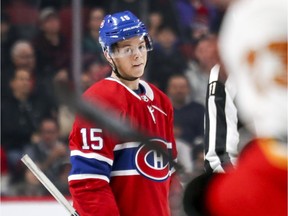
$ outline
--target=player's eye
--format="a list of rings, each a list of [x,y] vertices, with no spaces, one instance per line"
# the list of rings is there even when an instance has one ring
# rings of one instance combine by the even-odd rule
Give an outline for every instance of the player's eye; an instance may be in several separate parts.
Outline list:
[[[143,44],[138,47],[138,48],[140,52],[144,52],[146,50],[146,46]]]
[[[126,47],[122,49],[122,53],[126,55],[129,55],[133,53],[133,52],[132,48],[128,47]]]

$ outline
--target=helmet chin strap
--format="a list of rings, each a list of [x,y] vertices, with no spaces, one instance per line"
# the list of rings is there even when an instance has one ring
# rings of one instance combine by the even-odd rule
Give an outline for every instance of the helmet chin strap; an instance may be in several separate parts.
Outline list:
[[[127,77],[125,77],[122,75],[120,73],[116,66],[116,65],[112,57],[109,55],[113,63],[114,64],[110,64],[112,68],[113,71],[118,78],[128,81],[134,81],[138,79],[138,77],[131,78]]]

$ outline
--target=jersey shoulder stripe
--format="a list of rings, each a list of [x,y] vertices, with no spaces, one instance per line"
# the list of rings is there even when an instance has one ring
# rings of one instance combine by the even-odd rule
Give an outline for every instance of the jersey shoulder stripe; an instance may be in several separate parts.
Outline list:
[[[114,151],[114,160],[115,162],[112,167],[112,171],[127,170],[136,170],[136,168],[134,160],[136,153],[136,152],[138,148],[136,147],[132,148],[126,148],[116,151]]]
[[[70,156],[79,156],[90,159],[94,159],[105,162],[112,166],[113,162],[113,160],[96,153],[85,153],[81,151],[77,150],[72,150],[70,154]]]
[[[75,180],[79,180],[94,179],[100,179],[106,181],[108,184],[110,181],[110,180],[107,176],[103,175],[93,174],[73,174],[75,175],[70,175],[68,178],[68,180],[69,182]]]
[[[132,169],[134,170],[126,170],[112,171],[111,173],[111,177],[120,176],[129,176],[140,175],[140,173],[136,170]]]
[[[116,151],[129,148],[134,148],[139,146],[140,145],[142,144],[139,142],[127,142],[122,144],[118,144],[114,147],[114,151]]]
[[[81,174],[94,175],[98,175],[105,176],[109,179],[110,177],[111,165],[110,165],[105,162],[94,159],[82,157],[80,156],[70,156],[71,164],[73,164],[72,168],[70,172],[70,176],[75,175]]]

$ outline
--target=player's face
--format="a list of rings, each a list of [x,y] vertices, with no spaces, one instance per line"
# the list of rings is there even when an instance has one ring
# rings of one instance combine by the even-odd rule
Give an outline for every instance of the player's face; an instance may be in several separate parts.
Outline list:
[[[121,74],[122,76],[130,78],[140,78],[143,74],[147,59],[147,51],[145,42],[143,37],[134,37],[117,43],[117,45],[111,56],[118,70]]]

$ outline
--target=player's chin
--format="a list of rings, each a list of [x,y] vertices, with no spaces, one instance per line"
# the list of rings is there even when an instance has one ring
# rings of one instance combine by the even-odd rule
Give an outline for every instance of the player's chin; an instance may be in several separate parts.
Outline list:
[[[136,77],[141,77],[144,73],[144,66],[140,65],[141,66],[133,66],[131,70],[133,71],[133,75]]]

